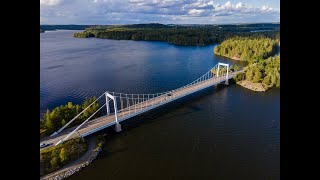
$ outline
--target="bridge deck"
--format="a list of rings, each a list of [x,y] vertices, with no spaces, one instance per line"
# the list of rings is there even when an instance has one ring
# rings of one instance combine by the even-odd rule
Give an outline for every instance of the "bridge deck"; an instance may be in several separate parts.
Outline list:
[[[226,80],[225,76],[208,79],[197,84],[173,91],[170,96],[160,96],[138,104],[130,106],[118,112],[118,121],[120,122],[129,118],[140,114],[146,111],[153,109],[157,107],[175,100],[213,85],[217,84]],[[105,128],[113,125],[116,123],[114,114],[110,114],[110,115],[97,118],[89,121],[80,128],[74,136],[79,136],[84,137]],[[75,129],[78,126],[74,126],[65,130],[59,134],[53,137],[47,137],[40,140],[41,143],[45,142],[53,145],[57,143],[58,141],[62,139]],[[236,73],[230,73],[228,79],[233,78]],[[134,106],[139,107],[134,109]],[[135,110],[137,112],[131,112]],[[238,73],[242,71],[238,71]],[[136,110],[139,109],[141,110]]]

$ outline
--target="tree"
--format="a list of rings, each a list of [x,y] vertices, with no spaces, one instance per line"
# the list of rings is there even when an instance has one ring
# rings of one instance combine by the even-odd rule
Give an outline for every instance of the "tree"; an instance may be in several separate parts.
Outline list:
[[[53,168],[55,168],[59,166],[61,161],[60,160],[59,153],[61,152],[57,149],[54,149],[51,154],[51,159],[50,163]]]
[[[254,71],[254,75],[252,79],[252,82],[257,83],[261,82],[262,74],[258,68],[255,68]]]
[[[58,157],[53,157],[50,162],[51,166],[51,167],[55,169],[55,168],[59,167],[60,163],[60,158]]]
[[[246,75],[246,80],[251,81],[253,77],[254,73],[253,75],[253,70],[251,68],[247,70]]]
[[[236,82],[244,80],[246,77],[245,78],[245,73],[238,73],[234,78],[234,79]]]
[[[67,162],[69,159],[69,155],[68,151],[64,148],[61,148],[60,154],[59,158],[60,157],[62,163]]]
[[[45,131],[43,130],[46,134],[47,135],[55,131],[56,131],[66,124],[84,109],[96,100],[96,97],[86,99],[84,103],[81,105],[73,105],[72,102],[68,102],[66,105],[62,105],[53,109],[51,112],[48,109],[47,111],[40,120],[43,124],[42,128],[46,130]],[[73,125],[75,125],[81,123],[95,112],[96,112],[99,107],[99,103],[95,102],[92,106],[87,109],[84,114],[77,118],[73,123]],[[98,112],[94,117],[100,116]]]
[[[214,48],[214,52],[215,54],[225,56],[231,58],[235,58],[233,57],[239,58],[244,61],[253,61],[258,62],[259,60],[267,58],[275,53],[274,49],[277,47],[277,40],[262,36],[257,38],[255,37],[244,37],[234,36],[236,37],[232,37],[225,40],[219,45]]]
[[[271,82],[271,80],[270,75],[266,75],[268,76],[265,76],[262,82],[265,86],[270,86]]]
[[[68,107],[70,109],[74,108],[73,107],[73,106],[72,102],[68,102],[67,108]]]
[[[66,123],[65,119],[63,119],[61,123],[61,124],[63,127]]]
[[[46,120],[44,124],[47,130],[48,129],[50,131],[54,129],[54,126],[52,121],[50,118]]]

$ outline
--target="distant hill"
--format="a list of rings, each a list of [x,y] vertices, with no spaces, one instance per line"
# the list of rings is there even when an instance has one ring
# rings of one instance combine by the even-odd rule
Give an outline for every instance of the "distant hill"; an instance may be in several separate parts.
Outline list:
[[[45,32],[43,31],[54,30],[60,29],[69,30],[85,30],[85,28],[87,28],[93,25],[40,25],[40,33]]]
[[[147,24],[137,24],[125,25],[121,27],[132,28],[171,28],[169,27],[171,26],[162,24],[156,23],[151,23]]]

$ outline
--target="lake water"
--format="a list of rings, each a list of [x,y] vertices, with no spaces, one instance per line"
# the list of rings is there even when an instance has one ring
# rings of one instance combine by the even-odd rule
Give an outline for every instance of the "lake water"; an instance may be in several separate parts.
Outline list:
[[[280,89],[272,89],[264,93],[251,91],[234,84],[226,87],[218,88],[213,87],[190,96],[164,107],[145,114],[122,123],[122,133],[114,133],[111,128],[104,131],[108,137],[104,150],[92,164],[69,179],[241,179],[280,179]],[[61,104],[65,104],[69,101],[80,103],[87,97],[98,96],[107,90],[126,93],[153,93],[166,91],[185,85],[199,77],[219,62],[243,65],[243,63],[214,55],[213,46],[197,47],[187,47],[170,45],[164,42],[155,42],[97,39],[93,38],[87,39],[72,38],[72,34],[78,31],[48,31],[40,34],[40,114]]]

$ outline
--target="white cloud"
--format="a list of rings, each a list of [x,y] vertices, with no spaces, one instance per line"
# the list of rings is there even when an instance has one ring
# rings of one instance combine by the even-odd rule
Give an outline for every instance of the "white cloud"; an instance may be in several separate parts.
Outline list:
[[[236,11],[244,9],[246,9],[246,6],[241,2],[240,2],[235,5],[230,2],[229,0],[227,3],[226,1],[226,3],[222,5],[216,4],[215,7],[215,11]]]
[[[261,11],[266,12],[274,11],[272,10],[274,9],[268,6],[262,6]]]
[[[267,19],[264,21],[277,21],[280,15],[279,10],[276,9],[267,5],[256,7],[248,6],[242,2],[229,1],[223,4],[216,3],[216,0],[134,0],[40,0],[40,19],[41,23],[61,24],[62,23],[77,24],[75,23],[94,24],[127,23],[149,22],[172,23],[184,23],[188,22],[193,23],[206,23],[224,21],[223,19],[230,19],[245,21],[246,18]]]
[[[279,12],[268,6],[262,6],[262,8],[247,7],[244,3],[240,2],[236,3],[238,4],[233,4],[229,1],[222,5],[218,4],[216,4],[214,5],[215,9],[214,8],[215,13],[212,15],[218,15],[216,16],[222,15],[226,15],[237,14],[239,15],[247,13],[255,14],[266,13],[278,13],[279,15]]]
[[[59,5],[62,1],[63,0],[40,0],[40,5],[44,5],[53,6]]]
[[[193,9],[189,11],[188,14],[192,16],[199,16],[205,13],[205,10],[201,9]]]
[[[241,3],[243,2],[238,2],[240,3],[237,3],[235,7],[237,8],[237,9],[245,7],[243,6],[245,5]]]

